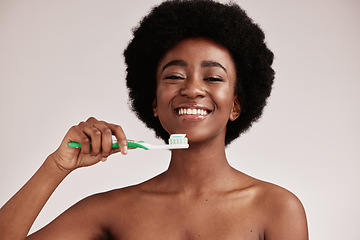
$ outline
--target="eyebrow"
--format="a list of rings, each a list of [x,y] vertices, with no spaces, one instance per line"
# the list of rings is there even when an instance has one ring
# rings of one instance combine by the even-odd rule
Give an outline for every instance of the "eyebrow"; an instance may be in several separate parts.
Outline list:
[[[168,67],[173,66],[177,66],[186,67],[187,65],[187,63],[185,61],[181,60],[174,60],[172,61],[171,61],[164,66],[162,70],[163,71]]]
[[[210,61],[203,61],[201,64],[202,67],[218,67],[222,68],[225,72],[227,72],[226,68],[219,63],[218,62]]]
[[[177,66],[186,67],[188,64],[183,60],[173,60],[166,64],[162,69],[163,72],[167,67],[173,66]],[[225,72],[227,72],[226,68],[219,63],[214,61],[202,61],[201,63],[201,67],[218,67],[222,68]]]

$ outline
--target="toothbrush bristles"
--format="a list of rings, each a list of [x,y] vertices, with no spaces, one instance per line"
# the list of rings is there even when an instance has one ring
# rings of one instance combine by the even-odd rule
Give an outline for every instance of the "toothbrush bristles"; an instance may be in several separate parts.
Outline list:
[[[188,140],[185,136],[187,135],[185,134],[171,134],[169,140],[169,145],[187,144],[188,144]]]

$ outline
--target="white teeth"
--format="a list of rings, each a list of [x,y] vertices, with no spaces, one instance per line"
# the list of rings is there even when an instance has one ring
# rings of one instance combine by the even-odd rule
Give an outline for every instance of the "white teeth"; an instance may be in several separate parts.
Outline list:
[[[208,114],[207,110],[201,109],[193,109],[189,108],[185,109],[186,108],[179,108],[181,109],[177,109],[179,110],[177,111],[179,115],[185,115],[183,114],[190,115],[202,115],[204,116]]]

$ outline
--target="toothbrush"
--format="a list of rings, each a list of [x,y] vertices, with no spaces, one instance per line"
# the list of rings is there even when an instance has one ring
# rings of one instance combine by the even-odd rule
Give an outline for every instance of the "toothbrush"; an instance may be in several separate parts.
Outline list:
[[[145,150],[157,150],[170,149],[168,150],[175,149],[184,149],[189,147],[188,140],[185,136],[187,135],[185,134],[171,134],[169,140],[169,144],[159,145],[155,145],[147,143],[143,141],[127,141],[127,145],[128,147],[137,148],[141,148]],[[68,145],[71,148],[81,148],[81,147],[80,143],[76,142],[69,142]],[[113,135],[113,141],[112,148],[119,148],[119,146],[117,142],[115,137]]]

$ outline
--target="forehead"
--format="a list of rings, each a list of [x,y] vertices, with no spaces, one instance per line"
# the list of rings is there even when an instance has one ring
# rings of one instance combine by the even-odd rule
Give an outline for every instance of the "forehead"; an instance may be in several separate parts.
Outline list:
[[[159,62],[158,69],[162,68],[166,64],[171,61],[178,60],[183,60],[187,62],[198,64],[204,61],[211,61],[218,62],[222,65],[227,69],[231,71],[235,71],[235,66],[233,60],[229,51],[223,46],[210,40],[203,38],[190,38],[181,41],[172,48],[165,53],[163,57]]]

